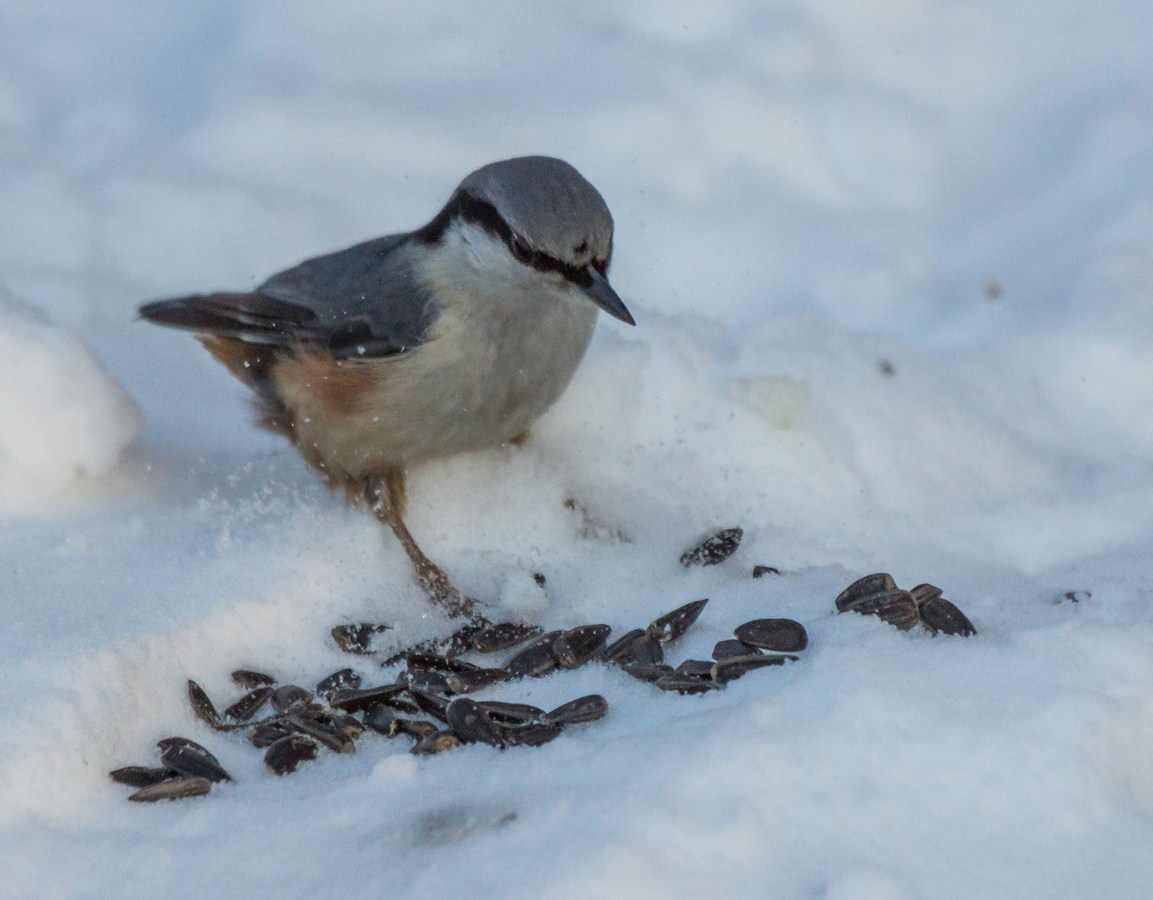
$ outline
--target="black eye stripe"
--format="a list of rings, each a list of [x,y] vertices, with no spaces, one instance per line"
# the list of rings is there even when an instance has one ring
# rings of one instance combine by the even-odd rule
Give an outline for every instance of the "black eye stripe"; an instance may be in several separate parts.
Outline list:
[[[531,248],[521,235],[514,233],[492,204],[463,192],[457,192],[432,222],[413,235],[426,243],[439,243],[453,219],[457,218],[470,223],[479,225],[502,241],[517,260],[538,270],[556,272],[578,286],[587,288],[592,282],[592,277],[586,268],[579,268],[565,263],[541,251]],[[590,264],[603,276],[607,272],[608,260],[595,260]]]

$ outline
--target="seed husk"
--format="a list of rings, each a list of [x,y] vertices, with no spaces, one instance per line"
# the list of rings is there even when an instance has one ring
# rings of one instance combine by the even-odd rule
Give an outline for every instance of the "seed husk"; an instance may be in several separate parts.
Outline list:
[[[705,678],[674,673],[665,675],[653,682],[658,688],[667,691],[676,691],[682,694],[700,694],[724,688],[724,684]]]
[[[755,669],[781,665],[790,661],[795,661],[799,658],[793,655],[777,654],[763,654],[759,653],[741,657],[730,657],[716,662],[713,666],[711,676],[713,681],[723,684],[736,679]]]
[[[685,567],[716,565],[728,559],[739,548],[743,535],[743,529],[736,527],[719,530],[680,556],[680,564]]]
[[[433,755],[449,751],[462,745],[462,741],[454,732],[446,730],[438,730],[419,739],[410,752],[420,755]]]
[[[353,654],[364,655],[374,652],[375,638],[385,631],[390,630],[390,626],[377,623],[352,623],[333,627],[330,633],[337,645],[342,651]]]
[[[316,717],[295,713],[289,713],[285,718],[285,723],[295,731],[305,735],[324,745],[334,752],[346,754],[355,752],[355,742],[331,722],[321,717]]]
[[[913,628],[920,620],[917,604],[908,591],[892,590],[859,598],[847,605],[841,612],[850,611],[865,615],[874,615],[904,631]]]
[[[215,726],[220,723],[220,717],[211,700],[198,683],[190,679],[187,682],[187,691],[190,704],[195,715],[209,725]]]
[[[359,689],[362,680],[361,675],[350,668],[343,668],[330,674],[316,684],[315,691],[318,695],[327,696],[337,691]]]
[[[710,677],[713,669],[714,661],[708,660],[688,659],[681,662],[674,670],[675,674],[692,676],[697,677]]]
[[[500,724],[511,724],[516,725],[540,721],[545,714],[544,710],[532,705],[499,701],[479,701],[479,705],[486,711],[492,720]]]
[[[858,601],[877,594],[887,593],[898,590],[895,581],[889,573],[877,573],[862,577],[851,584],[838,595],[835,601],[836,609],[841,612],[847,611]]]
[[[922,624],[933,634],[939,633],[952,636],[974,636],[977,632],[971,621],[954,603],[938,595],[919,606],[919,613]]]
[[[271,720],[262,722],[254,726],[248,733],[247,738],[254,747],[265,748],[270,746],[277,741],[293,733],[289,726],[283,721]]]
[[[135,802],[152,802],[172,800],[204,795],[210,791],[212,783],[210,779],[204,777],[183,775],[144,787],[129,796],[129,800]]]
[[[530,677],[539,677],[549,673],[560,666],[553,649],[554,643],[565,632],[558,630],[541,635],[533,642],[517,653],[506,663],[505,668],[513,678]]]
[[[736,639],[727,639],[719,641],[715,644],[711,655],[713,659],[718,661],[730,657],[751,655],[760,652],[758,649],[742,642]]]
[[[186,738],[173,737],[160,740],[156,746],[161,750],[160,760],[163,766],[185,775],[202,777],[214,782],[231,780],[230,776],[215,757],[204,747]]]
[[[275,689],[272,685],[266,685],[253,689],[225,709],[224,716],[235,722],[248,722],[268,700]]]
[[[252,690],[256,688],[276,684],[276,679],[272,676],[264,673],[251,670],[241,669],[231,672],[231,678],[234,684],[246,690]]]
[[[459,697],[452,700],[447,706],[445,712],[446,723],[454,734],[464,743],[483,743],[493,746],[502,746],[503,742],[497,727],[477,702],[467,697]]]
[[[593,624],[574,628],[562,633],[553,644],[552,650],[560,666],[567,669],[575,669],[593,659],[604,647],[611,630],[610,626],[603,624]]]
[[[269,697],[270,702],[274,710],[278,712],[284,712],[297,705],[306,705],[312,701],[313,697],[311,692],[297,685],[284,685],[275,689]]]
[[[450,674],[447,678],[447,685],[453,694],[468,694],[508,680],[511,676],[506,670],[491,668],[484,669],[475,668],[469,671]]]
[[[673,642],[683,636],[691,626],[699,617],[708,602],[708,598],[686,604],[663,615],[654,620],[646,629],[647,635],[652,639],[662,644]]]
[[[528,746],[533,747],[540,746],[556,738],[562,733],[563,729],[560,725],[549,722],[534,722],[515,726],[506,726],[501,729],[501,735],[506,744],[513,746]]]
[[[633,629],[610,644],[601,652],[600,657],[601,661],[619,663],[633,659],[632,652],[632,642],[647,636],[644,629]]]
[[[604,717],[608,710],[608,701],[601,695],[594,694],[578,698],[568,702],[545,714],[544,721],[553,724],[563,726],[594,721]]]
[[[177,777],[179,773],[167,768],[161,768],[134,766],[127,766],[111,771],[109,775],[112,780],[118,783],[138,788],[147,787]]]
[[[734,635],[737,640],[757,648],[776,652],[791,653],[804,650],[808,644],[808,637],[804,626],[794,620],[781,618],[754,619],[737,627],[734,631]]]
[[[674,674],[674,670],[671,666],[661,663],[648,663],[636,661],[621,663],[620,668],[631,676],[639,680],[652,683],[663,677]]]
[[[540,626],[514,622],[507,622],[491,625],[475,633],[471,638],[471,648],[477,652],[486,653],[497,652],[508,649],[544,633],[544,629]]]
[[[445,721],[446,709],[449,703],[448,699],[431,691],[413,687],[409,689],[409,695],[421,711],[438,719],[443,722]]]
[[[268,747],[264,757],[264,764],[274,775],[281,776],[294,772],[302,762],[315,759],[318,751],[317,742],[302,734],[293,733],[277,741]]]
[[[366,710],[377,704],[390,702],[405,690],[405,684],[393,684],[365,689],[342,690],[334,692],[329,698],[329,706],[347,712],[356,712]]]

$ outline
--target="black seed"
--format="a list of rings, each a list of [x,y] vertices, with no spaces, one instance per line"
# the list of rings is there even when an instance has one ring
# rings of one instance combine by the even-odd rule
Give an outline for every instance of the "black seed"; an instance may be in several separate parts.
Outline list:
[[[426,690],[414,687],[409,689],[409,694],[421,711],[438,719],[443,722],[446,716],[446,709],[449,703],[448,699]]]
[[[685,675],[697,677],[711,677],[714,661],[710,660],[687,659],[678,665],[674,671],[678,675]]]
[[[316,740],[335,752],[345,754],[355,752],[355,745],[353,740],[339,730],[331,721],[316,717],[294,713],[289,713],[285,719],[285,723],[291,728]]]
[[[920,621],[917,605],[910,593],[906,591],[896,590],[867,596],[851,602],[841,612],[850,611],[865,615],[874,615],[902,630],[909,630]]]
[[[628,656],[626,661],[652,665],[662,663],[664,659],[664,652],[662,643],[645,632],[631,643]]]
[[[280,776],[294,772],[301,763],[316,758],[318,749],[316,742],[307,736],[300,734],[290,734],[269,746],[264,757],[264,764],[274,774]]]
[[[251,690],[263,686],[274,685],[277,680],[273,677],[264,673],[248,670],[239,669],[232,672],[231,675],[232,681],[238,686],[247,690]]]
[[[652,622],[646,630],[649,637],[661,643],[668,643],[679,639],[698,618],[709,601],[705,599],[689,603],[659,617]]]
[[[574,669],[590,661],[602,650],[611,631],[610,626],[603,624],[594,624],[574,628],[562,633],[553,644],[553,652],[561,667],[568,669]]]
[[[277,741],[291,734],[291,729],[282,721],[266,721],[258,724],[249,731],[247,738],[254,747],[263,748],[270,746]]]
[[[563,726],[594,721],[604,717],[608,710],[608,702],[603,696],[594,694],[585,696],[568,702],[547,713],[544,718],[546,722]]]
[[[513,746],[540,746],[558,737],[564,731],[560,725],[542,722],[535,722],[517,726],[509,726],[502,728],[501,734],[506,744]]]
[[[402,718],[397,718],[394,723],[393,728],[394,733],[408,735],[419,740],[439,732],[440,730],[437,724],[424,720],[417,720]]]
[[[446,693],[450,690],[448,684],[447,675],[433,670],[409,667],[398,678],[398,683],[409,687]]]
[[[482,669],[478,668],[471,671],[456,673],[448,676],[447,680],[448,688],[455,694],[468,694],[499,683],[509,680],[510,676],[508,672],[502,669]]]
[[[492,625],[474,634],[471,639],[471,649],[484,653],[498,652],[510,648],[542,634],[544,630],[541,626],[512,622],[506,622]]]
[[[471,617],[468,623],[457,630],[445,640],[443,651],[446,656],[456,656],[473,649],[472,643],[475,635],[492,626],[492,621],[479,614]]]
[[[716,662],[712,669],[712,680],[721,684],[734,680],[752,670],[772,666],[778,666],[790,661],[796,661],[798,657],[790,655],[773,655],[757,653],[741,657],[730,657]]]
[[[351,740],[355,740],[361,737],[365,731],[365,725],[351,715],[340,713],[330,715],[332,722],[338,733]]]
[[[356,712],[365,710],[377,704],[390,702],[407,688],[402,684],[394,684],[365,689],[335,691],[329,698],[329,703],[333,708],[349,712]]]
[[[940,588],[930,584],[921,584],[909,590],[919,608],[923,604],[937,597],[942,596],[943,592]]]
[[[752,571],[752,578],[760,578],[767,574],[780,575],[781,573],[779,569],[773,566],[755,565]]]
[[[164,800],[172,800],[204,795],[210,791],[212,782],[207,778],[195,776],[180,776],[142,788],[129,796],[128,800],[136,802],[154,802]]]
[[[329,675],[316,684],[315,690],[317,694],[324,696],[343,690],[354,690],[359,688],[362,680],[360,675],[349,668],[343,668]]]
[[[364,724],[370,729],[387,737],[392,737],[396,734],[395,725],[397,717],[395,711],[383,704],[378,703],[364,713]]]
[[[602,661],[619,663],[633,659],[632,652],[632,643],[637,640],[646,636],[646,632],[642,629],[633,629],[625,634],[609,645],[601,652],[600,657]]]
[[[276,688],[269,685],[254,688],[224,710],[224,716],[236,722],[248,722],[267,701]]]
[[[896,584],[892,576],[887,573],[878,573],[862,577],[854,582],[837,596],[835,603],[837,610],[843,613],[860,600],[876,594],[887,593],[897,590]]]
[[[681,564],[686,567],[697,566],[709,566],[718,564],[726,560],[739,548],[743,535],[743,529],[736,527],[720,530],[683,554],[680,559]]]
[[[493,721],[503,724],[522,724],[540,721],[545,714],[543,709],[527,704],[510,703],[499,701],[479,701],[479,705],[487,712]]]
[[[194,681],[190,679],[187,683],[187,690],[190,703],[195,715],[202,720],[211,725],[217,725],[220,721],[220,717],[211,700],[203,689]]]
[[[285,685],[275,689],[270,696],[271,706],[278,712],[284,712],[296,705],[304,705],[310,703],[313,698],[313,694],[300,686],[292,685]]]
[[[803,651],[807,646],[809,640],[804,626],[794,620],[779,618],[756,619],[738,626],[734,631],[736,639],[754,647],[771,651],[789,653]]]
[[[418,669],[445,674],[458,673],[478,670],[480,667],[466,661],[437,654],[414,652],[407,655],[406,662],[409,669]]]
[[[483,709],[472,698],[460,697],[452,700],[446,708],[446,722],[453,733],[457,735],[463,743],[483,743],[500,747],[503,743],[496,727]]]
[[[720,660],[736,656],[746,656],[760,652],[758,649],[735,639],[726,639],[716,643],[711,654],[714,660]]]
[[[385,631],[390,630],[390,626],[376,623],[354,623],[335,626],[331,630],[331,635],[339,648],[344,652],[363,655],[373,652],[373,646],[375,637]]]
[[[215,757],[206,749],[197,743],[185,738],[175,737],[161,740],[157,745],[161,752],[160,758],[162,765],[183,775],[203,777],[215,782],[231,780],[230,776]]]
[[[709,679],[673,673],[664,676],[653,682],[658,688],[667,691],[676,691],[682,694],[699,694],[721,689],[725,686]]]
[[[629,661],[620,664],[621,669],[631,676],[641,681],[654,682],[665,676],[675,674],[671,666],[660,663],[653,664],[636,661]]]
[[[505,668],[513,678],[530,677],[540,677],[558,668],[559,663],[553,651],[554,644],[564,632],[558,630],[541,635],[532,643],[517,653],[506,663]]]
[[[935,597],[920,605],[919,610],[920,619],[925,627],[933,634],[941,633],[947,635],[963,636],[967,637],[977,634],[976,629],[964,613],[950,601],[942,597]]]
[[[165,768],[154,768],[134,766],[120,768],[109,772],[110,779],[118,783],[139,788],[147,787],[165,781],[170,780],[178,775],[175,771]]]
[[[420,755],[434,755],[460,747],[462,742],[458,736],[451,731],[439,730],[419,739],[410,752]]]

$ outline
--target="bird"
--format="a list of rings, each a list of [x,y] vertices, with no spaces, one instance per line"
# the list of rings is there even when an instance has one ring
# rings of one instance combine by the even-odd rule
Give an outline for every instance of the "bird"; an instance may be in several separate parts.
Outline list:
[[[466,175],[431,222],[413,231],[383,236],[307,260],[273,275],[251,291],[206,293],[152,301],[138,307],[142,319],[193,333],[210,354],[253,391],[257,425],[286,437],[332,489],[342,490],[351,504],[366,506],[399,540],[427,597],[451,617],[476,616],[475,606],[422,551],[404,521],[407,471],[432,460],[525,440],[533,423],[558,400],[573,376],[592,338],[599,310],[631,326],[636,322],[608,280],[614,236],[614,221],[602,194],[570,163],[548,156],[525,156],[489,163]]]

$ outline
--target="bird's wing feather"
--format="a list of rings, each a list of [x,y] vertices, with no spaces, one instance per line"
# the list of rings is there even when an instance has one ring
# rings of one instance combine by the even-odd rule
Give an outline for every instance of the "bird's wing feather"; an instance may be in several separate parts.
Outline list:
[[[363,243],[335,253],[313,258],[269,278],[252,293],[221,293],[162,300],[141,306],[141,316],[159,324],[263,344],[322,348],[339,358],[369,358],[391,355],[421,344],[434,311],[428,293],[414,279],[410,244],[404,235],[392,235]]]

